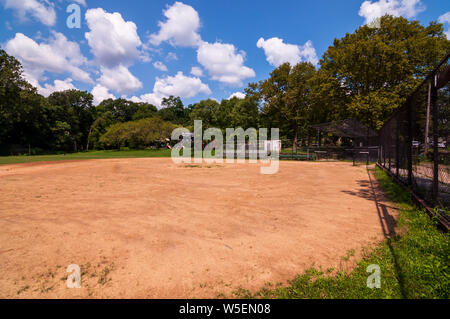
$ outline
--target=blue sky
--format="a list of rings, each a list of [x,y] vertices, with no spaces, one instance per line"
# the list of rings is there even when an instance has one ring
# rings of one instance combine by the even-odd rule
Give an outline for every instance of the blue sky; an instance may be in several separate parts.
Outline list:
[[[180,95],[185,105],[207,98],[226,99],[236,92],[238,97],[248,83],[265,79],[274,68],[284,62],[310,61],[316,65],[324,52],[334,40],[385,13],[418,20],[423,24],[438,20],[445,23],[446,30],[450,29],[450,1],[438,0],[390,0],[368,1],[353,0],[289,1],[248,0],[244,1],[195,0],[191,1],[91,0],[0,0],[0,43],[2,48],[19,59],[23,64],[26,78],[45,96],[56,90],[75,88],[92,92],[96,103],[107,97],[123,97],[138,101],[145,101],[159,106],[161,99],[169,95]],[[79,4],[81,16],[81,28],[68,28],[66,21],[70,14],[66,12],[67,6],[73,3]]]

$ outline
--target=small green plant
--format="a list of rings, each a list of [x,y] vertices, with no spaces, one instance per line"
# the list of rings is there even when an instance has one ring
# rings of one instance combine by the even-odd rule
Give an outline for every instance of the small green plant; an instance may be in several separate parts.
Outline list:
[[[99,277],[98,282],[99,284],[104,285],[110,281],[111,281],[111,278],[108,278],[108,276],[110,273],[114,268],[114,264],[111,264],[110,267],[106,266],[105,267],[101,272]]]
[[[17,295],[19,295],[23,292],[29,289],[30,288],[29,285],[27,285],[21,288],[17,291]]]

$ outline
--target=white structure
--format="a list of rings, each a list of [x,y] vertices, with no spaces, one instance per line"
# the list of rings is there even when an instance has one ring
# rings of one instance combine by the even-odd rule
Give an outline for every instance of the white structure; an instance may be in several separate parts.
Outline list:
[[[282,145],[281,140],[265,140],[260,142],[263,144],[259,146],[267,153],[278,152],[278,153],[282,151],[281,150]]]

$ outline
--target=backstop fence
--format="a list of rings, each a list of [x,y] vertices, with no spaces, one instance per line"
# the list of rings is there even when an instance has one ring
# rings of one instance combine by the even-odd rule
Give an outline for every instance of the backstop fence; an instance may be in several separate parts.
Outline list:
[[[450,207],[450,90],[449,85],[450,73],[449,58],[449,53],[413,93],[408,97],[406,101],[388,120],[380,131],[379,138],[380,149],[378,163],[386,169],[432,206]]]

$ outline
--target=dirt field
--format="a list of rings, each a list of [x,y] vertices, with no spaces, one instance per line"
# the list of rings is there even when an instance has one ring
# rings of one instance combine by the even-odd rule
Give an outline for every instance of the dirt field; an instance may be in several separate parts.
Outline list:
[[[349,163],[281,162],[279,173],[275,175],[261,175],[257,164],[189,165],[174,165],[170,159],[113,159],[0,166],[0,298],[191,298],[231,296],[231,292],[239,287],[256,291],[268,282],[284,284],[310,265],[348,269],[363,247],[383,237],[381,218],[374,201],[368,174],[364,167],[354,167]],[[66,288],[66,267],[71,264],[79,264],[82,270],[82,289]],[[351,248],[357,253],[348,263],[342,259]]]

